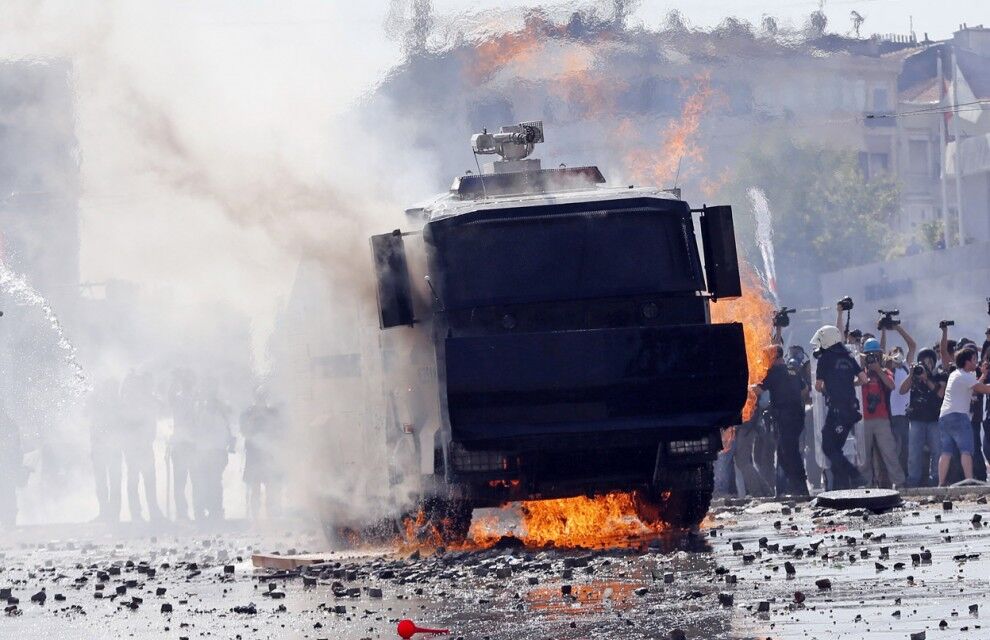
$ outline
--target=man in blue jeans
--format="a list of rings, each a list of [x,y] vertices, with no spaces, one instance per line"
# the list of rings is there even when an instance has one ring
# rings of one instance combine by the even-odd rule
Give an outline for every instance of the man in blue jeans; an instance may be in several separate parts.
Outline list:
[[[941,448],[941,441],[938,420],[945,388],[945,380],[936,368],[937,354],[933,349],[924,349],[919,352],[917,364],[912,367],[910,375],[901,385],[898,391],[902,394],[910,393],[906,414],[909,420],[908,455],[908,487],[932,486],[938,482],[937,466]]]
[[[977,378],[977,366],[978,354],[975,348],[964,348],[956,351],[954,358],[956,368],[949,376],[940,412],[939,421],[941,436],[941,454],[938,466],[940,486],[944,486],[953,454],[957,447],[960,453],[960,462],[966,479],[973,479],[973,462],[974,442],[973,431],[969,412],[972,399],[974,393],[990,393],[990,385],[985,384],[988,372],[984,370]]]

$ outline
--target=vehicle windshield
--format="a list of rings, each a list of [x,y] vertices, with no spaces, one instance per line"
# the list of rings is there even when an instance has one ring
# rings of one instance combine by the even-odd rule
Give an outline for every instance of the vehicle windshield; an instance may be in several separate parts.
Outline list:
[[[673,210],[647,207],[559,212],[550,207],[535,207],[524,212],[484,212],[432,223],[427,231],[432,250],[432,271],[436,274],[446,309],[543,301],[581,299],[657,293],[686,293],[704,289],[690,213],[684,203],[671,203],[679,207]]]

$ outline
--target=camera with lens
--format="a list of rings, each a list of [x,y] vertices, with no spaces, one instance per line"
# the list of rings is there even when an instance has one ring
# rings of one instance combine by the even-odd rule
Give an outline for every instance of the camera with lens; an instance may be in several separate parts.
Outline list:
[[[790,323],[790,319],[789,315],[796,312],[796,309],[792,308],[783,307],[774,313],[773,320],[773,326],[781,328],[788,327]]]
[[[894,318],[900,314],[899,310],[881,310],[883,309],[877,311],[882,315],[877,326],[878,330],[891,330],[900,324],[900,320]]]
[[[944,329],[955,325],[955,322],[951,320],[942,320],[939,324],[939,329]]]
[[[916,364],[912,369],[912,375],[915,377],[920,377],[926,373],[926,370],[924,366],[920,364]]]
[[[876,352],[869,352],[865,354],[865,363],[868,365],[882,362],[883,354]]]
[[[848,296],[845,296],[838,301],[839,308],[843,311],[849,311],[853,309],[854,305],[852,298]]]

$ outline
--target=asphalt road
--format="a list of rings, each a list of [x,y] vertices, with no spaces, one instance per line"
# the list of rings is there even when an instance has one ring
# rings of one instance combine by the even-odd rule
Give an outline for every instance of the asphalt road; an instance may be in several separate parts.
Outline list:
[[[990,616],[990,537],[983,518],[990,519],[990,508],[973,495],[954,499],[949,511],[938,497],[910,497],[904,506],[884,515],[767,502],[716,508],[707,528],[696,534],[630,541],[627,547],[601,550],[514,549],[420,554],[420,558],[392,549],[348,555],[325,553],[325,563],[303,575],[256,570],[249,560],[252,552],[317,552],[323,545],[316,533],[293,530],[254,532],[237,522],[209,534],[190,528],[153,535],[133,527],[109,531],[94,525],[22,530],[3,538],[0,589],[8,588],[19,602],[0,617],[0,638],[280,638],[317,639],[397,638],[396,621],[408,617],[425,626],[449,627],[454,638],[499,640],[514,638],[667,638],[680,629],[686,638],[905,639],[923,631],[935,639],[990,637],[983,615]],[[44,604],[31,600],[44,589]]]

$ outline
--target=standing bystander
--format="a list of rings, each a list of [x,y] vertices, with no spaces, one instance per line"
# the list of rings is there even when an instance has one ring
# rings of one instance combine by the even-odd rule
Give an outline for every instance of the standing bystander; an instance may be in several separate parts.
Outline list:
[[[855,385],[865,383],[868,378],[856,361],[849,353],[843,343],[843,336],[837,327],[826,325],[817,331],[811,341],[818,359],[815,377],[815,389],[825,397],[825,418],[822,430],[822,450],[829,462],[831,477],[830,489],[846,489],[863,485],[863,479],[856,467],[847,459],[842,450],[853,427],[861,418]]]
[[[949,376],[939,416],[939,422],[941,441],[941,454],[938,465],[939,485],[944,487],[953,453],[958,449],[963,473],[966,479],[973,479],[973,459],[974,441],[969,412],[974,392],[984,394],[990,392],[990,385],[986,384],[988,371],[984,371],[977,377],[977,368],[978,354],[975,348],[960,348],[954,354],[955,369]]]
[[[941,442],[938,421],[945,385],[944,379],[937,369],[937,353],[932,349],[925,348],[918,353],[918,361],[914,366],[910,377],[899,386],[899,392],[909,392],[909,401],[907,415],[909,419],[908,468],[908,486],[913,487],[933,486],[938,483],[937,464],[941,449]]]
[[[896,488],[904,484],[904,472],[898,459],[897,446],[891,429],[889,401],[888,397],[894,386],[893,378],[889,371],[883,367],[883,350],[879,341],[872,337],[864,342],[863,350],[866,368],[867,380],[862,387],[862,409],[864,420],[864,449],[862,456],[860,471],[867,483],[876,486],[874,475],[873,459],[874,447],[878,450],[888,477]]]
[[[800,438],[804,426],[805,398],[808,390],[797,364],[793,368],[788,366],[783,359],[783,348],[777,344],[769,348],[772,352],[773,361],[763,381],[753,386],[759,391],[768,390],[770,395],[769,413],[777,432],[777,465],[783,471],[784,481],[783,493],[787,495],[808,495],[807,481],[800,451]]]

